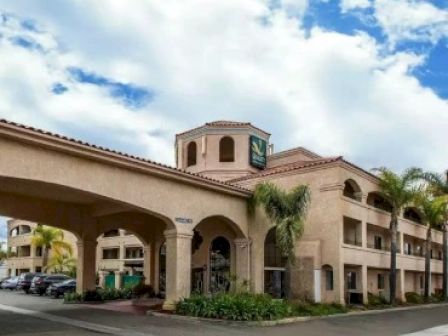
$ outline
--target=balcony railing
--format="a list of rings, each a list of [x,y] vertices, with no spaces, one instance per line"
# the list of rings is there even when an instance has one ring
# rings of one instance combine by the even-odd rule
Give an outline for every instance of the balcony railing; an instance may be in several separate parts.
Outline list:
[[[362,246],[362,244],[361,240],[355,240],[347,238],[344,238],[344,244],[352,245],[357,246]]]
[[[373,249],[384,251],[390,252],[390,245],[385,245],[387,244],[381,245],[381,246],[369,243],[367,245],[368,248]],[[397,247],[397,253],[400,253],[401,251],[399,247]]]

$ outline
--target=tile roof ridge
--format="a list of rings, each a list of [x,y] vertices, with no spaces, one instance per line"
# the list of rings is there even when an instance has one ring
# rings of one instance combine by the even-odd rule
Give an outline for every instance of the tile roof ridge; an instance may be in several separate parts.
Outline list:
[[[122,158],[135,160],[143,163],[150,164],[156,167],[169,170],[174,173],[179,173],[208,182],[237,190],[243,192],[250,192],[250,190],[240,186],[229,183],[228,182],[203,176],[204,175],[189,172],[183,169],[178,168],[165,164],[141,157],[94,144],[84,141],[63,135],[20,123],[14,122],[0,117],[0,124],[11,126],[38,134],[50,137],[56,139],[66,141],[72,144],[79,145],[92,149],[104,152],[122,157]]]

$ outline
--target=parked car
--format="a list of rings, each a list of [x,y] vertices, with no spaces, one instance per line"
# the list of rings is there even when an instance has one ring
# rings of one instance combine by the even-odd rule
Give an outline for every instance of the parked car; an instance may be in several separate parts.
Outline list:
[[[45,294],[47,289],[50,285],[63,282],[63,281],[71,279],[69,276],[62,274],[56,274],[48,275],[43,274],[45,275],[39,275],[34,277],[31,283],[30,289],[30,293],[42,295]]]
[[[66,293],[73,293],[76,289],[76,280],[74,279],[70,279],[59,283],[54,283],[48,286],[47,291],[46,289],[46,294],[55,298],[57,298],[62,295]]]
[[[26,272],[28,273],[22,273],[19,277],[17,288],[19,290],[23,290],[27,295],[29,292],[32,280],[35,276],[42,275],[44,274],[40,273],[32,273]]]
[[[2,289],[6,289],[15,290],[17,286],[18,280],[20,278],[16,277],[12,277],[2,282],[1,287]]]
[[[0,279],[0,289],[2,289],[1,286],[2,283],[10,279],[12,277],[7,277]]]

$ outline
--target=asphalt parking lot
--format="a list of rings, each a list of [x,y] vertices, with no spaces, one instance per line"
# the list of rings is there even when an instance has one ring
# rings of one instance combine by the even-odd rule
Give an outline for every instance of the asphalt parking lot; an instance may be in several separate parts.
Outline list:
[[[433,335],[448,335],[448,306],[440,306],[435,308],[383,313],[376,315],[352,316],[302,322],[272,327],[261,327],[231,326],[221,323],[213,323],[194,321],[181,321],[168,318],[157,317],[104,310],[93,306],[63,304],[61,300],[25,294],[21,292],[0,291],[0,335],[61,335],[68,336],[108,334],[115,335],[147,335],[151,336],[162,335],[208,335],[212,336],[245,335],[319,336],[326,335],[335,336],[348,335],[405,335],[410,333],[419,332],[416,336]],[[426,330],[437,326],[438,329]]]

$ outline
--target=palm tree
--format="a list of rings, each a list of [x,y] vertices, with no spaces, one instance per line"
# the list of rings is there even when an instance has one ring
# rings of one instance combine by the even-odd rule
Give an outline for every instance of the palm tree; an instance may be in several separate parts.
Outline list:
[[[448,170],[445,175],[429,172],[423,174],[422,177],[429,183],[429,187],[432,193],[436,196],[444,195],[448,195]],[[448,219],[442,224],[443,240],[443,297],[445,301],[448,300]]]
[[[431,259],[432,241],[432,230],[435,229],[440,228],[442,223],[448,219],[448,196],[440,196],[435,198],[427,192],[422,192],[416,199],[416,203],[421,210],[423,222],[427,227],[427,233],[425,245],[425,269],[424,296],[425,300],[429,300],[430,290]]]
[[[72,246],[68,242],[64,241],[64,234],[62,230],[55,228],[39,224],[33,232],[32,243],[34,247],[42,247],[42,259],[43,257],[42,265],[44,270],[47,267],[48,259],[50,251],[53,250],[55,254],[64,254],[64,252],[68,252],[71,256],[72,252]]]
[[[254,198],[255,204],[261,204],[270,220],[274,223],[276,231],[276,241],[279,248],[284,257],[288,257],[290,261],[294,261],[294,247],[296,239],[302,234],[304,226],[304,222],[310,202],[310,192],[308,187],[303,185],[298,186],[289,192],[282,190],[272,183],[266,182],[257,185],[254,192]]]
[[[57,253],[54,253],[50,259],[46,267],[46,271],[52,271],[56,273],[67,273],[72,274],[75,272],[76,266],[76,259],[71,256],[70,254],[65,253],[61,254]]]
[[[386,168],[382,167],[373,170],[378,173],[380,194],[390,203],[391,207],[392,207],[390,225],[390,233],[391,237],[390,242],[391,246],[390,247],[391,254],[390,261],[390,274],[389,278],[390,284],[390,303],[395,305],[396,297],[396,262],[397,244],[398,222],[398,218],[405,206],[413,201],[417,192],[418,188],[415,188],[415,182],[422,176],[422,170],[418,168],[410,168],[406,170],[400,175]]]

